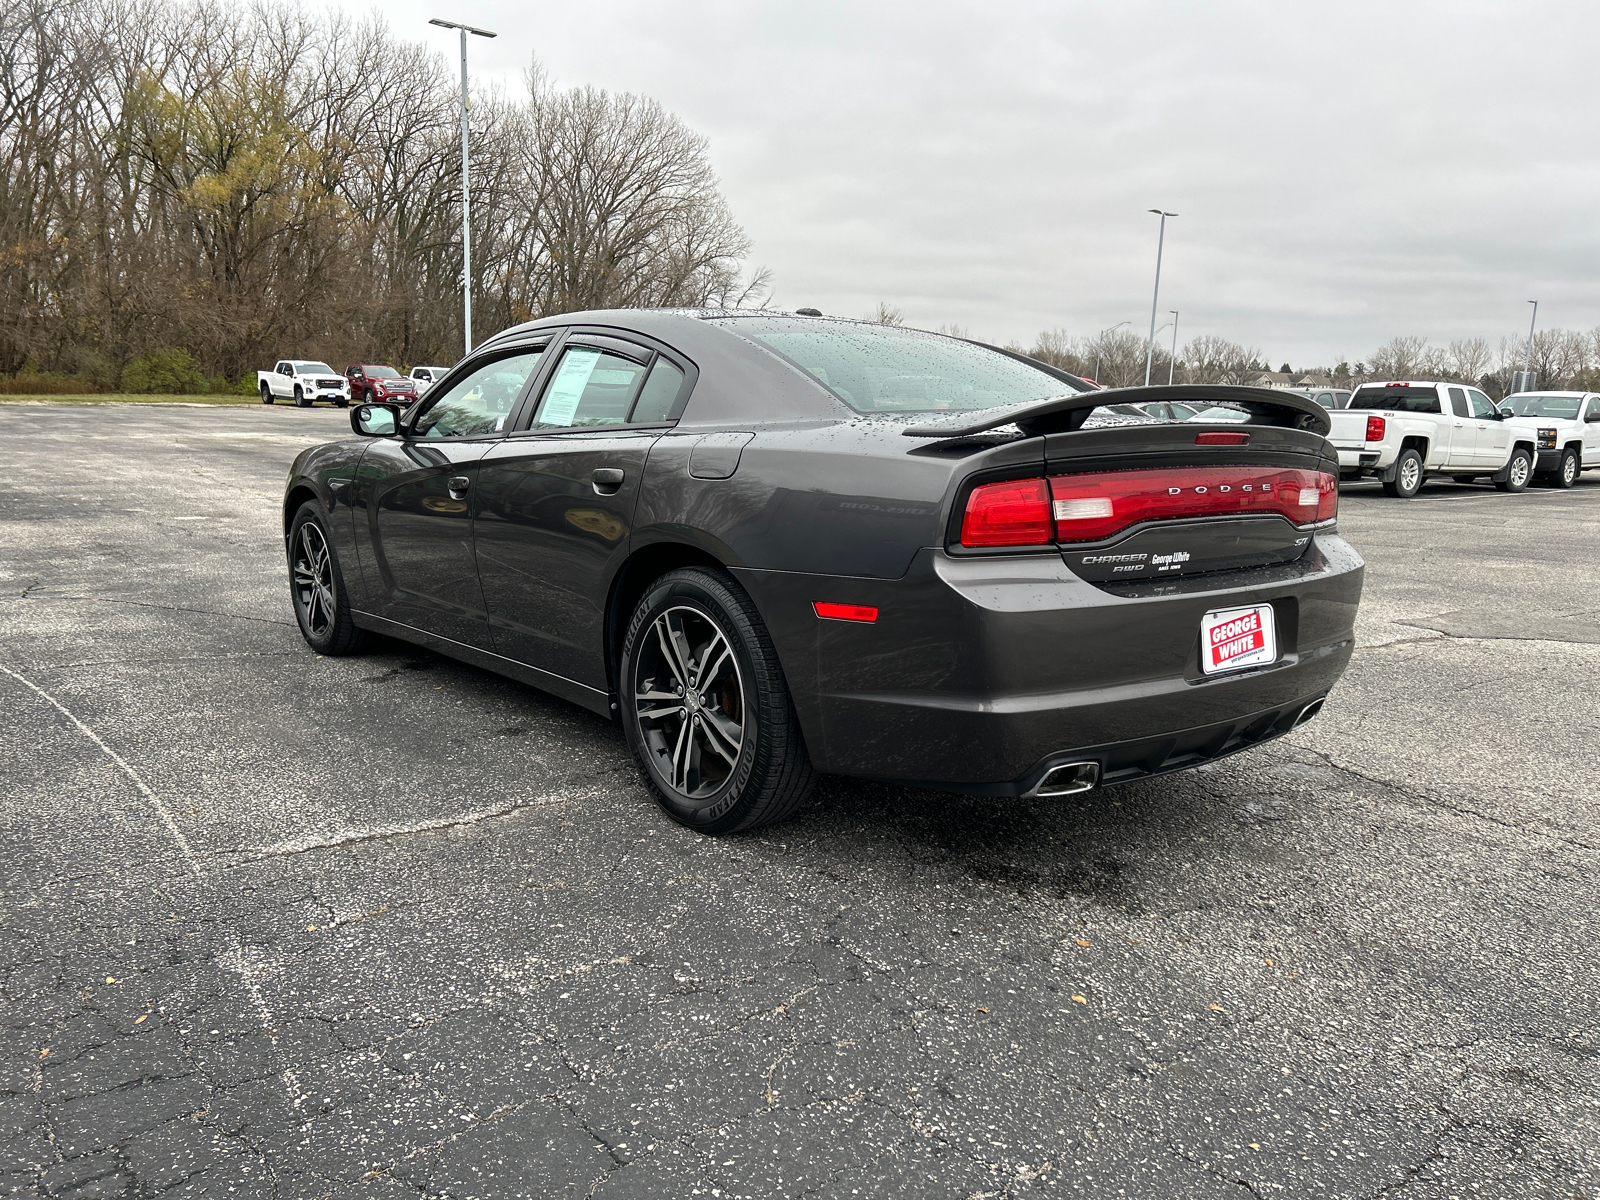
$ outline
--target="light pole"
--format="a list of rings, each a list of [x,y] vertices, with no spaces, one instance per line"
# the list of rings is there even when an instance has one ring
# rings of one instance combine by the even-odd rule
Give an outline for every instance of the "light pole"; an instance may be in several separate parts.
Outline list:
[[[464,330],[465,353],[470,353],[472,346],[470,216],[469,123],[470,103],[468,85],[467,52],[467,37],[468,33],[489,38],[497,37],[497,33],[441,19],[430,19],[430,25],[460,30],[461,77],[462,215]]]
[[[1531,365],[1535,324],[1536,324],[1538,300],[1526,301],[1533,306],[1525,363],[1525,370],[1521,385],[1516,390],[1530,390],[1535,386],[1532,379]]]
[[[1160,216],[1160,229],[1158,237],[1158,250],[1150,327],[1150,335],[1147,346],[1147,362],[1145,378],[1145,386],[1149,386],[1153,360],[1153,350],[1159,291],[1159,282],[1164,236],[1165,220],[1169,217],[1175,217],[1179,215],[1159,209],[1146,210]]]
[[[1101,331],[1096,340],[1096,356],[1094,376],[1094,381],[1097,386],[1102,386],[1099,378],[1101,357],[1103,348],[1103,339],[1106,334],[1132,322],[1125,320]]]
[[[1175,367],[1178,326],[1179,310],[1169,310],[1174,317],[1173,326],[1172,351],[1169,360],[1169,386],[1173,385]]]

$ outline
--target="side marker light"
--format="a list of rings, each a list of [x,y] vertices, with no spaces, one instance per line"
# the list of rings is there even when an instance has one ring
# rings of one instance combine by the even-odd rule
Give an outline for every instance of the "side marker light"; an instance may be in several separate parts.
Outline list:
[[[878,607],[824,602],[814,602],[813,607],[818,617],[824,619],[869,623],[873,623],[878,619]]]

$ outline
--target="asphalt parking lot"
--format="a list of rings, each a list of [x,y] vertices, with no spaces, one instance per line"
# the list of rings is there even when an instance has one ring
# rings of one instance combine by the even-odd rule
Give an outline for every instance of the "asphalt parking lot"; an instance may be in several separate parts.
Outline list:
[[[287,598],[278,507],[286,466],[299,448],[349,429],[339,410],[1,406],[0,430],[14,463],[0,490],[0,878],[4,885],[0,946],[0,1194],[89,1196],[452,1197],[1596,1197],[1600,1191],[1600,804],[1593,787],[1600,755],[1600,474],[1568,492],[1431,484],[1411,503],[1348,486],[1340,525],[1370,563],[1357,655],[1322,716],[1289,738],[1190,773],[1056,803],[980,800],[835,779],[789,824],[717,841],[679,830],[649,803],[617,729],[560,700],[396,642],[362,659],[317,659],[298,638]]]

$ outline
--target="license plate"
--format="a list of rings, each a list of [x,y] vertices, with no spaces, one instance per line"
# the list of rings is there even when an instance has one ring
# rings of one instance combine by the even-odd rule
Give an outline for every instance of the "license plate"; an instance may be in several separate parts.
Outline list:
[[[1274,614],[1271,604],[1212,611],[1203,617],[1201,627],[1202,667],[1205,674],[1273,663],[1277,657]]]

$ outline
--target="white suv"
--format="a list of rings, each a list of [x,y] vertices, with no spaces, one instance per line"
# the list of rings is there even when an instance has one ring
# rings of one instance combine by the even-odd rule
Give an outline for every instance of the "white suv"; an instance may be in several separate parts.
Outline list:
[[[1574,391],[1516,393],[1501,401],[1501,409],[1511,414],[1506,425],[1533,432],[1536,439],[1537,471],[1557,486],[1567,488],[1575,485],[1581,471],[1600,468],[1600,394]]]

